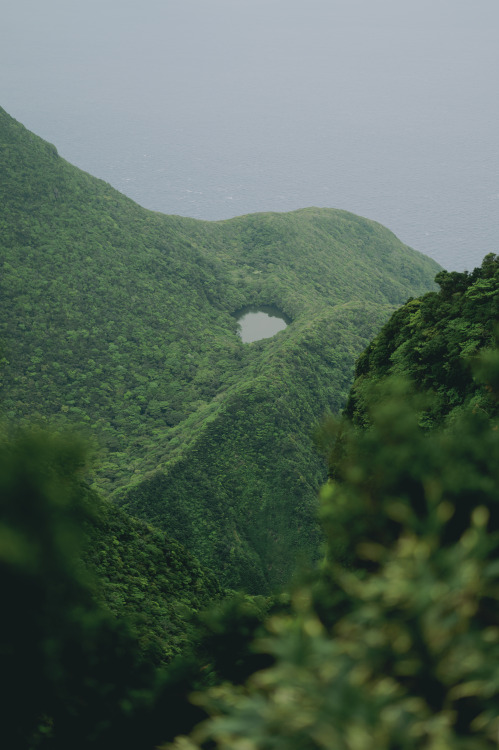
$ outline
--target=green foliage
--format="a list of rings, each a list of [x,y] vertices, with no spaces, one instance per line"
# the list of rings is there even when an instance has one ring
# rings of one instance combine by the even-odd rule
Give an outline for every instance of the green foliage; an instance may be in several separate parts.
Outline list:
[[[273,664],[273,658],[254,647],[254,639],[264,634],[264,623],[270,617],[289,610],[289,595],[282,594],[276,597],[253,597],[241,594],[236,594],[200,613],[197,624],[198,634],[195,650],[195,659],[202,665],[203,683],[212,685],[227,681],[241,685],[252,673]]]
[[[81,441],[67,434],[60,437],[37,429],[13,432],[3,428],[0,439],[0,570],[4,608],[0,622],[0,671],[3,679],[1,743],[10,750],[61,750],[65,748],[104,750],[114,746],[149,748],[186,730],[206,715],[188,703],[186,693],[206,681],[199,659],[215,661],[208,639],[194,622],[199,609],[221,597],[219,585],[179,544],[169,541],[165,535],[102,501],[82,483],[86,455]],[[164,670],[174,656],[202,649],[202,656],[192,656]]]
[[[410,300],[396,312],[360,358],[356,370],[356,379],[347,407],[347,413],[358,424],[366,424],[367,406],[371,398],[369,391],[372,384],[389,374],[400,374],[413,380],[419,388],[434,395],[432,402],[423,411],[421,419],[427,427],[440,423],[468,403],[491,414],[496,412],[485,390],[473,375],[471,364],[481,350],[495,343],[495,328],[499,313],[499,258],[491,254],[486,256],[481,266],[471,273],[441,272],[435,276],[441,291],[430,293],[419,299]]]
[[[499,430],[483,413],[465,412],[455,419],[451,429],[424,432],[418,424],[418,407],[400,382],[385,386],[370,403],[369,430],[360,431],[344,426],[339,432],[341,447],[334,451],[335,477],[321,492],[321,514],[327,536],[327,550],[319,575],[293,593],[293,614],[273,616],[258,647],[276,660],[273,665],[252,675],[244,686],[225,684],[194,694],[193,701],[209,712],[212,718],[196,728],[189,738],[180,736],[172,746],[178,750],[193,750],[209,740],[223,750],[276,748],[322,750],[414,749],[491,750],[496,745],[499,722],[497,713],[499,641],[499,499]]]
[[[39,746],[64,747],[66,742],[73,747],[88,747],[93,740],[96,747],[103,747],[103,739],[121,732],[116,725],[118,715],[124,719],[122,708],[135,694],[135,704],[141,704],[140,690],[144,691],[151,677],[149,667],[140,660],[134,640],[126,628],[113,621],[96,607],[78,557],[81,546],[81,522],[91,511],[91,503],[81,487],[75,470],[83,464],[82,448],[76,441],[58,439],[36,431],[17,435],[3,433],[0,443],[0,496],[1,500],[0,557],[3,603],[3,614],[0,620],[0,666],[4,688],[2,700],[2,742],[8,748],[27,748],[33,733],[39,724]]]
[[[250,677],[245,685],[224,683],[193,695],[192,700],[212,717],[168,746],[180,750],[193,750],[211,742],[223,750],[276,748],[365,750],[372,748],[493,750],[498,737],[499,579],[499,426],[496,419],[499,376],[499,350],[488,345],[494,341],[493,319],[497,295],[497,259],[490,255],[473,274],[438,274],[441,292],[411,301],[396,313],[361,358],[348,407],[355,421],[329,419],[315,440],[328,459],[330,479],[322,490],[320,514],[327,541],[319,570],[294,590],[292,614],[273,615],[267,622],[267,634],[254,645],[275,662]],[[472,353],[473,357],[452,397],[448,387],[449,372]],[[440,361],[429,355],[435,348],[443,353]]]

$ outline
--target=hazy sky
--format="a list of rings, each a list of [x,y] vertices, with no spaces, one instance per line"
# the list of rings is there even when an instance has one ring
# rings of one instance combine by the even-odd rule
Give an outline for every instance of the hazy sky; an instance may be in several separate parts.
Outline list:
[[[497,73],[499,64],[499,0],[188,0],[12,0],[3,8],[0,29],[0,105],[31,129],[56,144],[61,154],[77,165],[105,179],[149,208],[207,218],[219,218],[257,210],[287,210],[313,204],[345,208],[384,222],[404,240],[450,266],[443,256],[457,250],[456,265],[471,264],[470,246],[480,260],[485,251],[498,250],[499,174]]]

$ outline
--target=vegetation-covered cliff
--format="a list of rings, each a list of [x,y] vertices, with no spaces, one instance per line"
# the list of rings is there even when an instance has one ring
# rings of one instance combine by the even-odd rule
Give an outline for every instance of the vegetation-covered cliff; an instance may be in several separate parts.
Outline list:
[[[482,265],[471,272],[462,273],[442,271],[435,278],[441,290],[409,301],[398,310],[358,360],[356,367],[356,379],[348,401],[347,414],[359,425],[367,420],[366,406],[369,401],[369,390],[380,380],[390,375],[409,377],[419,389],[431,396],[422,413],[422,423],[427,427],[440,425],[470,406],[477,410],[494,411],[491,400],[477,379],[472,364],[481,350],[496,344],[499,315],[499,298],[497,292],[498,260],[491,254],[484,258]]]

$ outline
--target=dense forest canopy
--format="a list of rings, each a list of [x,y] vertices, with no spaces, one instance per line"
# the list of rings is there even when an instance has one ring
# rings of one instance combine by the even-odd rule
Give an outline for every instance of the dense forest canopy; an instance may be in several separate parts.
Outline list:
[[[0,668],[6,686],[0,738],[8,750],[108,750],[120,747],[240,750],[493,750],[499,735],[499,424],[499,356],[496,327],[499,299],[499,257],[490,254],[473,273],[449,273],[405,247],[380,226],[339,211],[315,209],[208,223],[149,213],[59,158],[55,150],[0,111],[2,231],[2,414],[0,448],[0,564],[4,609],[0,624]],[[287,329],[268,341],[242,345],[232,313],[248,304],[275,304],[292,320]],[[290,584],[289,579],[300,554],[305,561]]]

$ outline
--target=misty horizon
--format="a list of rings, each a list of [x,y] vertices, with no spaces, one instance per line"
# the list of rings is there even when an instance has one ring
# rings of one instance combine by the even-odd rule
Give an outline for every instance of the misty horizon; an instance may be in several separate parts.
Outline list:
[[[6,9],[0,36],[1,85],[0,105],[34,132],[55,144],[63,158],[107,181],[145,207],[162,212],[214,220],[259,211],[286,211],[312,205],[345,209],[385,224],[402,240],[452,270],[478,265],[486,252],[496,252],[499,229],[499,152],[496,133],[499,108],[493,85],[499,56],[497,41],[499,6],[490,0],[475,3],[443,1],[431,3],[358,2],[230,0],[126,3],[107,0],[79,5],[74,2],[22,0]]]

